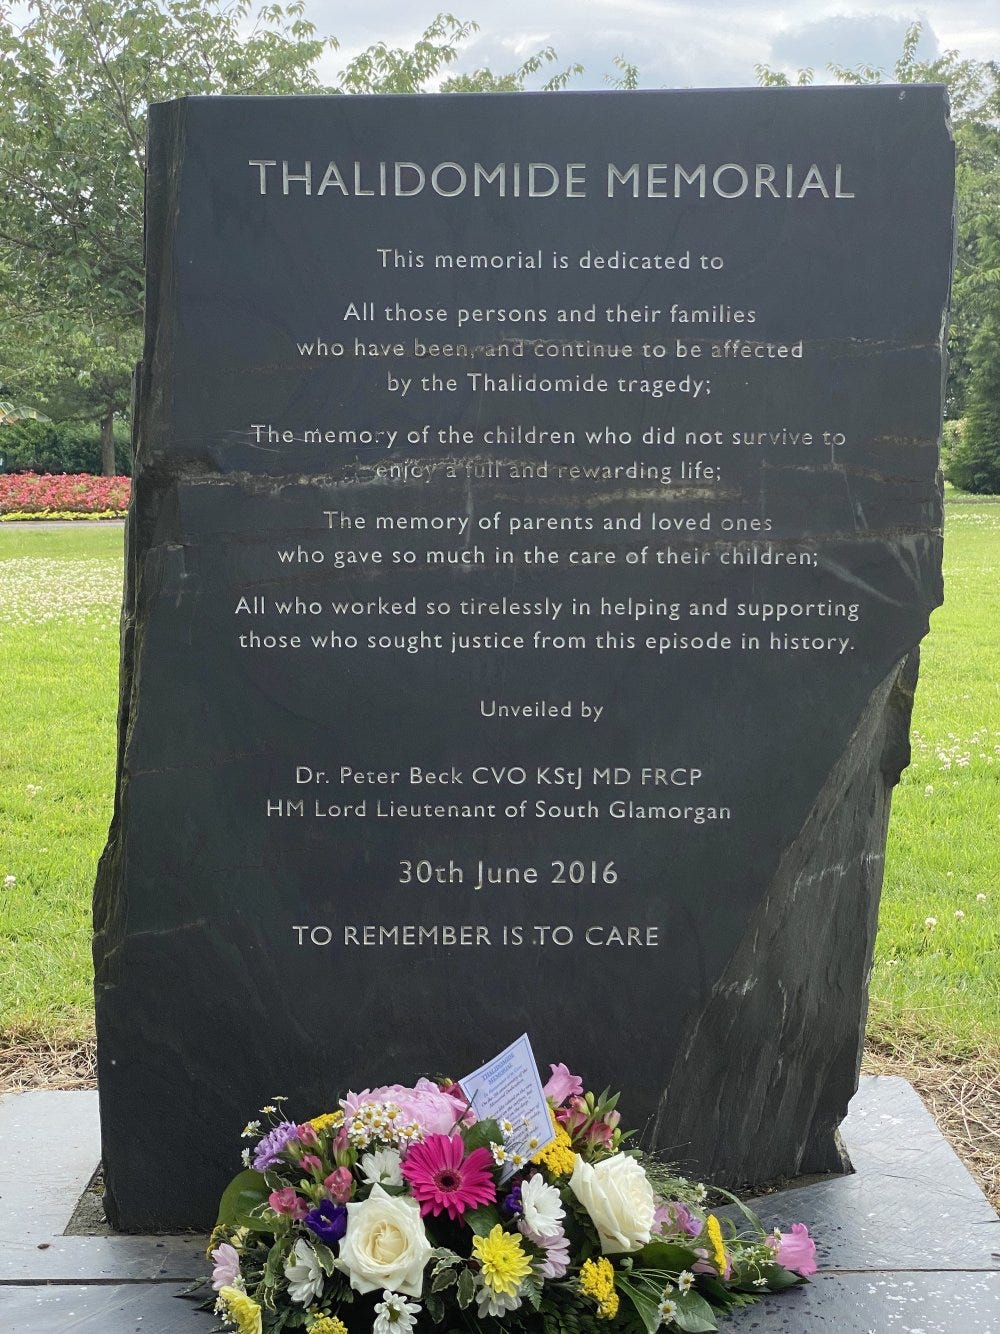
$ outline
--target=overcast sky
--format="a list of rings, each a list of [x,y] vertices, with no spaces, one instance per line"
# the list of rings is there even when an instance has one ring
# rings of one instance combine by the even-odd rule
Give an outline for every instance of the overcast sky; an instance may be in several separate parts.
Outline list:
[[[475,19],[482,29],[465,47],[459,70],[485,65],[501,73],[515,67],[523,57],[546,45],[554,46],[563,64],[578,60],[587,70],[571,87],[602,87],[615,55],[621,54],[639,66],[641,86],[723,86],[755,83],[754,65],[760,61],[790,73],[808,65],[821,81],[828,60],[851,66],[862,61],[891,69],[899,54],[904,31],[914,19],[924,20],[921,54],[929,59],[949,47],[979,59],[1000,59],[1000,7],[995,0],[944,0],[915,8],[816,0],[703,0],[481,0],[448,0],[448,6],[460,19]],[[325,34],[337,37],[341,48],[326,60],[324,73],[330,80],[351,56],[376,40],[409,47],[441,6],[433,0],[369,0],[364,4],[345,5],[337,0],[306,0],[307,15]]]

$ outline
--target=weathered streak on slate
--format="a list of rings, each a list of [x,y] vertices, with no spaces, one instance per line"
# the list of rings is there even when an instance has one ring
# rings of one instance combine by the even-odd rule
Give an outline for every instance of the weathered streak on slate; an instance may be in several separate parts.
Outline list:
[[[622,1086],[624,1110],[659,1148],[734,1186],[841,1164],[834,1133],[856,1083],[890,788],[904,763],[916,648],[940,599],[941,496],[936,467],[951,232],[952,151],[941,88],[869,88],[475,98],[190,99],[151,111],[147,338],[139,382],[134,500],[128,527],[116,813],[95,889],[95,963],[105,1170],[111,1219],[130,1231],[207,1224],[238,1153],[238,1127],[277,1091],[309,1115],[341,1088],[471,1069],[527,1028],[541,1062],[564,1060],[595,1086]],[[802,364],[712,366],[712,396],[669,403],[632,394],[513,394],[463,385],[452,397],[389,397],[383,361],[308,362],[295,340],[335,331],[347,300],[426,307],[735,302],[761,311],[758,338],[804,343]],[[567,652],[266,656],[238,648],[232,612],[238,596],[457,599],[665,598],[728,607],[705,626],[734,637],[762,627],[735,614],[742,598],[860,602],[851,654]],[[372,445],[334,451],[304,440],[315,422],[357,425],[363,420],[399,428],[534,425],[584,432],[602,420],[635,434],[667,421],[683,432],[778,427],[842,430],[846,441],[828,454],[705,448],[704,459],[723,468],[719,486],[467,479],[403,486],[376,475],[387,454]],[[759,200],[569,199],[326,199],[257,194],[251,159],[502,161],[534,155],[567,163],[694,161],[845,161],[854,199]],[[595,780],[580,798],[602,803],[599,819],[268,820],[266,801],[293,795],[296,764],[376,770],[525,765],[533,780],[515,795],[549,797],[534,768],[687,764],[709,776],[696,799],[732,807],[732,821],[708,827],[613,818]],[[711,532],[670,539],[712,557],[703,568],[622,573],[644,539],[627,532],[545,535],[561,566],[412,571],[279,566],[276,546],[337,545],[320,516],[345,509],[368,518],[358,549],[392,544],[373,532],[376,515],[516,513],[525,516],[715,515]],[[382,239],[427,251],[718,251],[728,271],[651,285],[649,273],[381,273],[371,258]],[[432,923],[479,922],[498,940],[506,923],[566,923],[577,943],[517,950],[296,948],[291,923]],[[522,885],[476,900],[467,886],[413,896],[394,882],[400,860],[421,857],[464,865],[616,861],[618,883],[585,891]],[[482,697],[531,702],[556,693],[605,705],[603,729],[549,719],[500,725],[478,713]],[[728,520],[769,524],[773,549],[818,552],[816,569],[724,567]],[[478,444],[393,450],[391,457],[464,465],[485,457],[538,464],[553,451]],[[656,928],[656,949],[593,949],[578,943],[591,923]],[[620,566],[572,572],[567,556],[577,546],[612,548]],[[465,373],[469,366],[411,354],[390,365],[393,373]],[[581,443],[558,459],[594,465],[624,458],[609,448]],[[263,448],[248,424],[274,421],[291,427],[292,442]],[[375,324],[371,337],[428,338],[428,329]],[[358,631],[429,628],[425,618],[361,623]],[[439,796],[405,780],[391,795],[407,801]],[[591,618],[586,631],[629,629],[627,620]],[[432,327],[438,342],[463,336],[455,320]],[[602,326],[597,336],[620,345],[631,331]],[[678,464],[692,452],[634,451]],[[509,619],[449,628],[512,630]],[[661,799],[632,780],[621,796]]]

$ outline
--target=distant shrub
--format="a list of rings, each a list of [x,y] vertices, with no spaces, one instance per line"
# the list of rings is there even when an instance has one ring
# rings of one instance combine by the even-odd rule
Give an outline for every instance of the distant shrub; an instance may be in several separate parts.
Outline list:
[[[0,472],[9,473],[27,471],[43,473],[101,474],[101,448],[100,427],[91,423],[26,420],[0,427]],[[116,472],[128,476],[131,472],[131,452],[129,431],[124,424],[116,422],[115,429]]]
[[[110,478],[85,474],[38,475],[30,473],[0,475],[0,518],[9,521],[36,518],[119,517],[124,514],[129,502],[131,482],[127,475]]]

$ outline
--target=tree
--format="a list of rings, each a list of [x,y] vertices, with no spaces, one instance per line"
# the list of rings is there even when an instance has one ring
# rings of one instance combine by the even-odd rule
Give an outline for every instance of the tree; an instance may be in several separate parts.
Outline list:
[[[201,0],[34,0],[32,20],[21,30],[0,16],[0,298],[3,314],[0,380],[5,389],[44,408],[49,415],[78,416],[102,421],[104,472],[114,471],[113,417],[128,407],[131,370],[140,349],[142,298],[142,214],[146,105],[187,93],[295,93],[319,88],[315,64],[328,45],[302,16],[301,2],[268,5],[247,35],[241,29],[250,17],[247,0],[226,7]]]
[[[20,30],[0,11],[0,391],[32,403],[50,415],[102,421],[104,471],[114,471],[113,422],[128,406],[131,371],[140,351],[143,290],[142,212],[146,105],[191,93],[419,93],[438,83],[442,91],[515,91],[557,61],[552,48],[542,49],[506,75],[483,69],[445,79],[443,75],[478,26],[441,13],[410,50],[374,44],[349,63],[333,89],[321,87],[316,62],[337,42],[322,38],[303,16],[303,0],[267,4],[253,20],[249,0],[32,0],[33,19]],[[573,65],[549,75],[544,89],[561,88],[582,67]]]
[[[956,50],[948,50],[931,62],[916,59],[923,25],[914,22],[906,31],[900,56],[888,77],[898,83],[931,82],[944,84],[948,90],[956,149],[956,189],[958,205],[956,260],[949,339],[949,375],[946,408],[949,417],[962,417],[968,402],[982,402],[985,385],[975,388],[976,378],[987,376],[989,338],[979,339],[985,327],[1000,328],[1000,287],[996,259],[990,260],[990,239],[1000,223],[1000,66],[997,62],[962,58]],[[863,64],[850,68],[832,63],[827,67],[839,83],[860,84],[884,81],[888,73],[879,67]],[[758,81],[765,86],[788,86],[789,77],[764,65],[755,66]],[[814,70],[799,70],[795,82],[800,85],[813,83]]]

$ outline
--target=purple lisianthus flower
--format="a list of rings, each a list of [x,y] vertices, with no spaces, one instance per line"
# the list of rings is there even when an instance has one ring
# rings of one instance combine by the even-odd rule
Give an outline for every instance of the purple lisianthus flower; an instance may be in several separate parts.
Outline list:
[[[512,1188],[502,1201],[501,1208],[504,1214],[509,1217],[514,1217],[522,1215],[521,1183],[517,1182]]]
[[[336,1204],[330,1200],[324,1200],[305,1215],[304,1222],[317,1236],[320,1240],[329,1245],[338,1242],[345,1236],[347,1227],[347,1207],[342,1204]]]
[[[286,1121],[280,1123],[261,1139],[256,1149],[253,1161],[253,1168],[260,1173],[276,1163],[281,1152],[291,1143],[299,1141],[299,1128],[295,1122]]]

